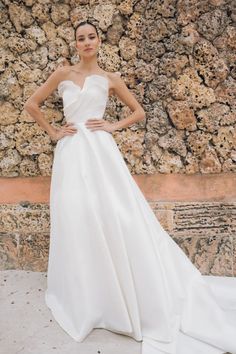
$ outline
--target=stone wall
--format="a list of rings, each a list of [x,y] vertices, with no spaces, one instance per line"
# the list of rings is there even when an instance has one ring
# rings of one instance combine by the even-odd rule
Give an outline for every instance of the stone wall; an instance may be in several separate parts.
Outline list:
[[[149,202],[152,209],[163,227],[180,247],[202,274],[208,275],[231,276],[236,276],[236,202],[214,202],[210,203],[194,202]],[[17,204],[2,204],[0,207],[0,223],[1,227],[0,240],[0,270],[13,269],[20,269],[36,271],[46,271],[48,262],[50,218],[49,212],[49,208],[48,204],[36,203],[22,202]]]
[[[76,56],[74,30],[77,23],[88,18],[98,25],[103,44],[99,56],[99,62],[102,68],[109,71],[120,71],[128,86],[143,105],[147,115],[146,122],[141,122],[113,134],[132,173],[215,173],[236,171],[236,2],[232,0],[117,0],[110,1],[90,0],[35,0],[20,0],[16,1],[0,0],[1,21],[0,42],[0,93],[1,97],[0,112],[1,121],[0,132],[0,171],[2,176],[49,176],[51,172],[54,145],[48,136],[23,109],[24,102],[47,78],[52,71],[66,59],[68,64],[75,64],[80,59]],[[47,120],[56,125],[64,122],[61,99],[56,90],[41,106]],[[107,107],[105,118],[112,121],[126,117],[130,110],[115,98],[111,98]]]

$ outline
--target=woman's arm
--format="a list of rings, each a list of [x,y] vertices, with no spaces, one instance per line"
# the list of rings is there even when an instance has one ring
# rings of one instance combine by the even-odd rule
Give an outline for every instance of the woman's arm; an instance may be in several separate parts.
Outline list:
[[[111,82],[112,82],[111,88],[115,95],[125,104],[131,109],[132,113],[132,114],[125,118],[117,122],[114,122],[113,125],[115,129],[120,129],[125,128],[139,121],[145,120],[146,116],[145,111],[128,88],[122,78],[116,74],[112,74],[111,78]]]
[[[52,126],[45,118],[42,112],[39,107],[42,102],[49,96],[50,96],[57,87],[59,83],[64,77],[68,69],[65,67],[58,67],[48,78],[27,100],[24,105],[24,108],[34,119],[49,135],[54,140],[56,140],[68,134],[69,135],[75,132],[77,129],[70,127],[70,124],[68,124],[64,127],[60,129]]]
[[[110,132],[120,129],[125,128],[133,124],[146,118],[145,111],[128,88],[123,80],[120,76],[115,73],[110,73],[109,76],[110,86],[110,91],[114,94],[125,104],[132,110],[132,114],[125,118],[117,122],[111,123],[103,119],[87,119],[85,126],[92,131],[101,129]]]

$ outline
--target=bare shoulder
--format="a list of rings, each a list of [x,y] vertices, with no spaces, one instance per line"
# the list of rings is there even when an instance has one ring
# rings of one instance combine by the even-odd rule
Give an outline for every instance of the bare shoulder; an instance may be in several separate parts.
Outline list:
[[[68,66],[58,66],[49,76],[45,82],[39,87],[36,90],[27,100],[25,104],[29,104],[34,103],[39,105],[41,103],[49,96],[53,93],[53,92],[58,86],[61,81],[64,80],[67,74],[69,69]]]
[[[119,88],[121,89],[125,87],[126,87],[125,83],[121,76],[121,73],[117,71],[118,72],[106,72],[106,75],[109,81],[109,91],[110,95],[114,95]]]

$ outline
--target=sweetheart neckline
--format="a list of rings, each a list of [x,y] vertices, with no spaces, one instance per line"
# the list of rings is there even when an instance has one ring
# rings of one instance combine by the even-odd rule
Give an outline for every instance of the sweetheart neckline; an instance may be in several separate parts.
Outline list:
[[[76,83],[72,80],[68,79],[60,81],[59,85],[58,83],[58,88],[60,84],[64,82],[70,82],[76,86],[77,86],[82,92],[85,86],[86,82],[87,79],[95,76],[98,77],[102,78],[107,82],[107,86],[108,86],[108,82],[109,83],[107,78],[105,76],[97,74],[90,74],[92,75],[88,75],[86,76],[82,87],[78,84]]]

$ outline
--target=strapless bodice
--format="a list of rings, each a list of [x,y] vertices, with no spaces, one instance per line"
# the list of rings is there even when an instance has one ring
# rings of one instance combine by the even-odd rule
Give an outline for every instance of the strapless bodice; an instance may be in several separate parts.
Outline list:
[[[93,74],[86,77],[84,83],[83,87],[81,87],[72,80],[64,80],[59,83],[58,87],[58,91],[59,95],[63,100],[63,109],[65,117],[67,122],[80,123],[84,123],[87,119],[92,118],[102,118],[105,111],[108,98],[109,84],[108,79],[104,76],[97,74]]]

